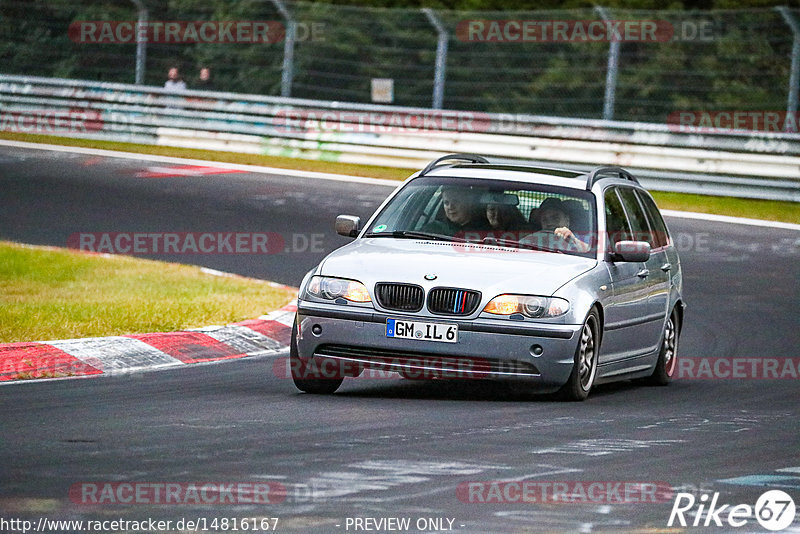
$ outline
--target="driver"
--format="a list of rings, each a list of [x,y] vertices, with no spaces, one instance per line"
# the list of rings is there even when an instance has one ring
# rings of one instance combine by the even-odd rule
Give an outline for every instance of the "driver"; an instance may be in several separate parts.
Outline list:
[[[569,214],[561,202],[558,198],[551,197],[544,200],[536,212],[541,228],[541,232],[551,232],[579,252],[583,253],[588,252],[591,248],[589,244],[577,238],[569,228],[570,222]]]

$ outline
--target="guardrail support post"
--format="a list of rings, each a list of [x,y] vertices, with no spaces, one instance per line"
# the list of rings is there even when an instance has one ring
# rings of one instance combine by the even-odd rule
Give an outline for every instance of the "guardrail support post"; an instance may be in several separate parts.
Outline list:
[[[800,25],[790,12],[786,6],[778,6],[776,8],[792,31],[793,35],[793,43],[791,55],[791,65],[788,96],[787,103],[787,114],[784,124],[784,131],[797,132],[796,116],[798,109],[798,95],[800,80]]]
[[[603,112],[603,120],[613,120],[615,103],[615,96],[617,80],[620,45],[620,41],[611,36],[608,57]],[[604,22],[611,21],[606,8],[599,6],[595,6],[595,9]]]
[[[446,29],[431,8],[423,8],[421,9],[437,32],[437,47],[436,54],[432,109],[441,109],[443,105],[446,63],[448,44],[448,34]]]
[[[285,6],[282,0],[270,0],[284,19],[286,26],[286,30],[284,44],[284,56],[282,69],[281,92],[281,97],[290,97],[291,93],[293,77],[294,51],[294,46],[296,30],[296,24],[293,18]]]
[[[136,5],[138,12],[138,20],[136,30],[136,44],[135,84],[140,85],[144,84],[144,80],[146,61],[146,47],[147,39],[140,36],[147,35],[147,28],[148,12],[141,0],[131,0]]]

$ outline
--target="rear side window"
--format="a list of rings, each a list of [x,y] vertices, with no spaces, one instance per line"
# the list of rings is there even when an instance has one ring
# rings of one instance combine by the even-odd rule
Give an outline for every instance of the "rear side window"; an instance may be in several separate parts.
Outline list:
[[[617,242],[631,239],[631,230],[626,218],[625,212],[618,196],[617,197],[616,188],[608,188],[604,194],[605,205],[606,227],[608,235],[608,240],[611,251]]]
[[[653,232],[653,239],[656,247],[668,246],[670,237],[665,223],[656,205],[650,196],[639,191],[635,192],[640,201],[650,222],[650,225]]]
[[[632,239],[638,241],[645,241],[649,243],[653,249],[656,247],[646,216],[632,188],[625,187],[617,189],[627,216],[632,232]]]

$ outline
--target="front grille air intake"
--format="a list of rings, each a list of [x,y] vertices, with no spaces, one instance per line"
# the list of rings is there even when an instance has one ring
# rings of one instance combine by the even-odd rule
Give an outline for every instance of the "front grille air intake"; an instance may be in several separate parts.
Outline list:
[[[384,308],[394,310],[408,312],[416,312],[422,309],[424,302],[424,292],[423,288],[417,285],[410,284],[390,283],[377,283],[375,287],[375,291],[378,303]]]
[[[432,313],[436,314],[456,316],[463,316],[472,314],[480,303],[481,297],[480,292],[457,288],[433,288],[428,295],[428,308]]]

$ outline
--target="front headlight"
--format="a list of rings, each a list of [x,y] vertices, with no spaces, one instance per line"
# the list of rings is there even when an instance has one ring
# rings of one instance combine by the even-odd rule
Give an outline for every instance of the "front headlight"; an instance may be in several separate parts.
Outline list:
[[[499,315],[510,315],[518,313],[530,318],[546,318],[557,317],[566,313],[569,309],[569,303],[567,300],[555,297],[504,294],[496,297],[489,302],[485,307],[483,311],[489,313]]]
[[[343,298],[350,301],[362,303],[371,301],[371,298],[366,287],[360,282],[353,280],[322,276],[313,276],[306,289],[306,293],[315,297],[327,300],[335,300],[338,298]]]

